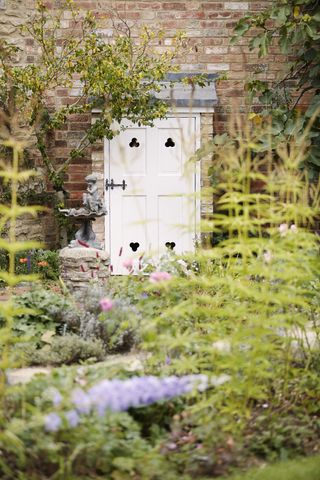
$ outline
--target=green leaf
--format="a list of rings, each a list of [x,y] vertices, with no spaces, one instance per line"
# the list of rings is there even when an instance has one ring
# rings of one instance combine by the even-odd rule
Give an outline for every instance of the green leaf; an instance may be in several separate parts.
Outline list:
[[[0,248],[7,251],[7,252],[16,253],[21,252],[26,250],[30,250],[34,249],[41,248],[42,244],[40,242],[34,241],[25,241],[21,242],[17,241],[12,244],[10,243],[6,240],[0,239]]]
[[[134,470],[135,462],[132,458],[126,457],[117,457],[112,460],[113,465],[122,471],[127,472],[131,472]]]

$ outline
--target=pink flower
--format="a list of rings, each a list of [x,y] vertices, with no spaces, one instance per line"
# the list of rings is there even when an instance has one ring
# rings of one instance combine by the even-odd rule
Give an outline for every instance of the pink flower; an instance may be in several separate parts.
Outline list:
[[[172,277],[171,273],[159,271],[154,271],[156,272],[151,273],[149,279],[151,283],[156,283],[170,280]]]
[[[113,302],[108,298],[102,298],[99,303],[101,307],[102,311],[110,311],[113,307]]]
[[[284,223],[279,226],[279,230],[280,236],[284,237],[284,235],[285,237],[288,231],[288,224]]]
[[[125,268],[130,271],[133,269],[133,259],[129,258],[125,260],[124,260],[122,264],[124,268]]]

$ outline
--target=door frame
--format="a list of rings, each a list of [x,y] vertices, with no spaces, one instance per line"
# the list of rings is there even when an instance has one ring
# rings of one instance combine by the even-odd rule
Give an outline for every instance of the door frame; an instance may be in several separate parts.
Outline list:
[[[104,141],[104,179],[103,183],[104,187],[104,197],[107,213],[104,224],[105,240],[105,250],[109,253],[111,250],[111,222],[110,199],[111,191],[107,192],[105,188],[105,182],[107,178],[110,178],[110,142],[112,141],[105,138]],[[201,145],[201,113],[212,113],[212,109],[202,108],[177,108],[173,111],[169,111],[165,118],[176,118],[187,117],[195,119],[195,145],[196,151]],[[195,236],[195,240],[200,241],[201,201],[200,197],[201,187],[201,167],[200,162],[196,162],[195,166],[194,175],[195,208],[195,223],[194,228]]]

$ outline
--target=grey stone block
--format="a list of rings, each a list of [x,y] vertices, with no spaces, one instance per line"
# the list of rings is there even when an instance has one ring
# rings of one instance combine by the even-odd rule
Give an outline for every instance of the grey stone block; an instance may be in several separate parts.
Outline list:
[[[95,248],[72,248],[66,247],[60,251],[59,255],[61,276],[66,285],[71,291],[75,291],[79,289],[85,288],[92,283],[103,285],[111,273],[109,269],[110,259],[108,253],[104,251],[93,249]]]

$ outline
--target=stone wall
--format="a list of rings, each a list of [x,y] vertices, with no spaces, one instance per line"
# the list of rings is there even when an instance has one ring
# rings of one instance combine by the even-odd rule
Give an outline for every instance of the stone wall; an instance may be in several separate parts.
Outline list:
[[[173,37],[177,30],[185,30],[191,51],[179,61],[182,72],[201,72],[226,74],[226,79],[218,81],[216,86],[219,102],[214,115],[202,115],[202,140],[206,141],[216,132],[225,132],[229,112],[233,109],[244,112],[245,105],[244,81],[252,71],[260,70],[260,79],[274,80],[285,65],[285,57],[273,48],[269,57],[262,60],[248,49],[248,39],[243,39],[236,47],[229,44],[236,21],[249,11],[256,12],[263,9],[270,1],[229,1],[203,0],[84,0],[75,0],[76,6],[86,10],[90,9],[100,18],[99,33],[108,41],[112,40],[112,26],[105,14],[110,8],[116,10],[121,17],[135,26],[145,25],[166,30],[163,48],[170,48]],[[34,6],[33,0],[0,0],[0,36],[14,41],[23,49],[17,61],[23,63],[33,62],[36,57],[36,47],[27,35],[21,35],[18,31],[18,25],[24,22]],[[103,173],[103,155],[100,145],[87,152],[86,157],[76,159],[71,165],[66,175],[65,187],[70,193],[70,207],[76,207],[81,203],[82,193],[86,186],[84,177],[92,171]],[[55,133],[52,146],[54,155],[58,163],[67,158],[70,151],[75,146],[92,120],[91,115],[74,115],[66,127]],[[72,89],[57,89],[49,99],[52,105],[64,105],[73,100],[78,93],[80,85],[76,81]],[[207,172],[210,161],[206,159],[202,166],[202,185],[208,184]],[[67,31],[71,21],[67,11],[62,26]],[[211,209],[210,199],[203,201],[203,212]],[[53,8],[59,5],[59,1],[47,1]],[[98,234],[102,234],[103,226],[101,222],[97,226]]]
[[[39,213],[37,217],[33,217],[32,215],[26,214],[17,219],[16,228],[16,238],[20,241],[36,241],[41,243],[44,248],[55,248],[58,244],[59,240],[58,229],[55,218],[50,211],[45,213]],[[8,226],[7,224],[1,232],[1,237],[7,238]]]

